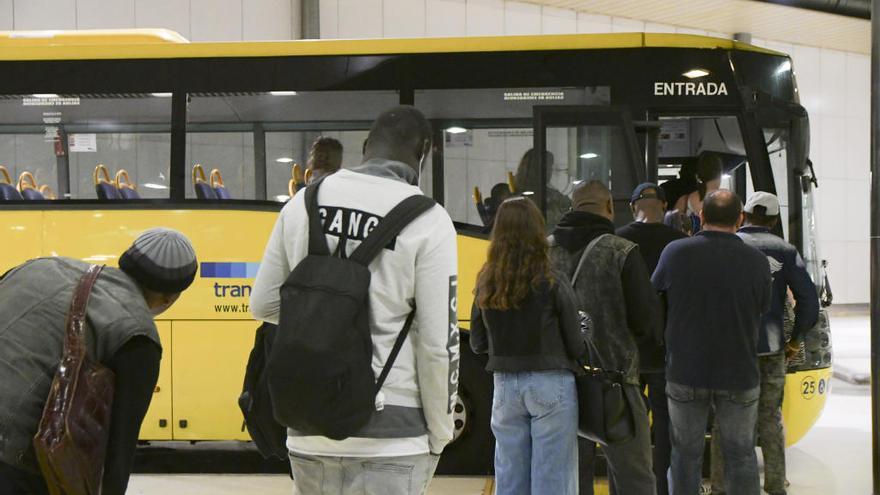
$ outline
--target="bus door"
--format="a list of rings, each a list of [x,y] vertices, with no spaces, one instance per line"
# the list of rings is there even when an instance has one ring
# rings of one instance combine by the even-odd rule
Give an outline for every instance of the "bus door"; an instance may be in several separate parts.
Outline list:
[[[628,204],[633,187],[646,180],[645,163],[640,154],[633,123],[628,108],[612,106],[534,106],[533,113],[534,166],[528,175],[518,178],[516,192],[525,195],[532,195],[545,213],[549,230],[570,207],[571,192],[576,185],[584,181],[599,180],[611,190],[615,209],[615,224],[619,226],[633,221]]]
[[[650,120],[659,124],[659,132],[647,154],[654,161],[647,164],[651,172],[656,171],[656,181],[666,192],[668,209],[687,210],[687,195],[699,189],[697,177],[700,161],[713,161],[721,163],[720,187],[734,191],[744,199],[755,190],[776,191],[758,126],[748,126],[741,115],[726,113],[652,113]]]

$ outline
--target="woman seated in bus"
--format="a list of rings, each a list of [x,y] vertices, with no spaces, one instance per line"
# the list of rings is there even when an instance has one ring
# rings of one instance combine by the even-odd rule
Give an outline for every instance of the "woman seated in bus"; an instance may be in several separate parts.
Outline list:
[[[720,189],[723,167],[722,159],[718,155],[708,152],[704,152],[700,157],[697,165],[696,174],[698,189],[685,197],[679,199],[675,209],[681,212],[685,212],[692,224],[691,232],[695,234],[700,231],[700,225],[699,214],[702,209],[704,198],[710,193]]]
[[[494,373],[494,393],[491,417],[491,427],[496,439],[495,458],[496,492],[500,494],[522,493],[572,495],[577,494],[577,434],[578,406],[575,387],[575,374],[583,372],[577,362],[586,354],[586,344],[581,334],[573,292],[565,275],[551,270],[543,219],[534,203],[522,197],[512,197],[502,203],[496,215],[487,259],[478,276],[471,322],[470,345],[476,354],[489,354],[487,370]]]
[[[549,186],[552,175],[554,160],[554,155],[546,150],[544,157],[544,166],[546,170],[546,179],[548,184],[544,191],[546,198],[546,226],[549,233],[571,206],[571,202],[569,198],[559,191]],[[516,193],[531,197],[540,189],[541,179],[541,173],[538,163],[538,155],[530,148],[523,156],[516,171],[515,182]]]

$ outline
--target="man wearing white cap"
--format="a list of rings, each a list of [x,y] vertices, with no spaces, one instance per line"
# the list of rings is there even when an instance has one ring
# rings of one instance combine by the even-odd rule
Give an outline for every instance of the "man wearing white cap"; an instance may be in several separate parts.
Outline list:
[[[110,368],[115,374],[115,388],[103,481],[103,495],[124,494],[128,482],[140,427],[149,405],[158,376],[162,349],[153,317],[169,308],[192,282],[197,270],[196,256],[188,239],[177,231],[158,228],[143,232],[119,259],[120,269],[105,267],[93,287],[86,311],[86,348],[90,357]],[[89,267],[88,263],[65,257],[31,259],[0,277],[0,487],[3,494],[47,494],[47,488],[35,458],[33,441],[63,349],[67,314],[77,282]]]
[[[779,220],[780,208],[777,196],[768,192],[758,191],[751,195],[744,206],[745,220],[744,226],[736,232],[745,243],[759,250],[767,256],[773,280],[771,310],[763,315],[758,343],[760,379],[760,391],[757,423],[758,443],[762,450],[764,461],[764,491],[771,495],[785,495],[785,441],[781,414],[786,368],[785,353],[796,352],[805,332],[814,325],[818,318],[819,304],[816,288],[797,249],[771,231]],[[713,493],[725,493],[721,487],[722,471],[722,454],[717,441],[713,441],[712,463]],[[796,303],[794,325],[790,339],[786,342],[783,320],[788,288],[792,291]]]

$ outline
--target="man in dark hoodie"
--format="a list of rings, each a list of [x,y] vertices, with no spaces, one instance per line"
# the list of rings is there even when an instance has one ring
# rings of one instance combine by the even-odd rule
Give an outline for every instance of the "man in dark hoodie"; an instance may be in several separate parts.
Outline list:
[[[636,436],[627,442],[602,447],[608,462],[612,492],[629,495],[656,494],[655,478],[652,469],[651,444],[647,411],[641,395],[639,381],[639,344],[649,341],[659,341],[662,326],[659,315],[659,302],[650,281],[650,277],[637,245],[614,234],[612,196],[607,187],[599,181],[590,181],[577,186],[573,193],[573,210],[565,214],[553,232],[551,242],[551,257],[556,268],[570,275],[579,270],[578,282],[575,286],[579,309],[589,314],[594,322],[593,334],[589,336],[601,357],[604,367],[622,372],[625,382],[625,392],[634,413]],[[585,439],[579,439],[580,494],[592,494],[595,444]],[[583,263],[578,266],[585,249],[589,249]]]

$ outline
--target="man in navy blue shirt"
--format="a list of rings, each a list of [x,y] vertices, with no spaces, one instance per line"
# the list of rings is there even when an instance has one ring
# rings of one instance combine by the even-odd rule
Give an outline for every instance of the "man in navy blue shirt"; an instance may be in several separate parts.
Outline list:
[[[785,352],[796,353],[805,332],[815,325],[819,314],[819,303],[816,288],[797,249],[783,239],[771,232],[778,221],[780,211],[778,197],[768,192],[759,191],[751,195],[745,205],[745,224],[737,233],[748,245],[758,249],[765,254],[769,262],[773,281],[773,295],[770,309],[762,319],[758,343],[758,357],[761,385],[757,420],[758,442],[764,457],[764,491],[771,495],[785,495],[785,440],[781,414],[786,368]],[[723,457],[718,446],[717,438],[713,437],[712,452],[712,493],[725,493],[721,486]],[[795,300],[795,317],[790,339],[786,339],[783,325],[787,291],[790,287]]]
[[[667,304],[667,389],[672,435],[671,488],[673,493],[687,495],[699,493],[706,428],[710,409],[714,409],[721,433],[723,454],[726,461],[725,483],[728,493],[740,495],[760,495],[760,486],[755,449],[755,428],[760,385],[757,359],[759,331],[762,315],[770,309],[772,279],[766,255],[741,240],[735,233],[742,222],[742,202],[732,191],[718,190],[706,196],[700,218],[703,230],[693,237],[672,242],[664,250],[652,278],[655,289],[664,294]]]

